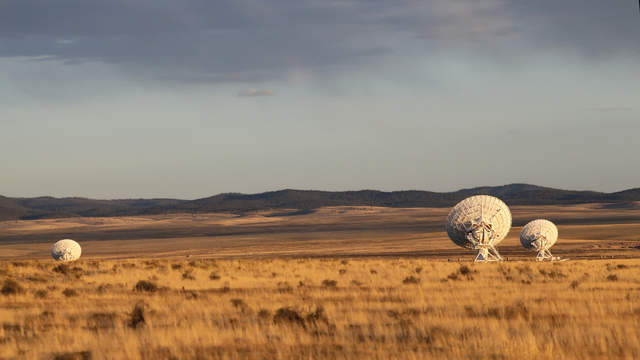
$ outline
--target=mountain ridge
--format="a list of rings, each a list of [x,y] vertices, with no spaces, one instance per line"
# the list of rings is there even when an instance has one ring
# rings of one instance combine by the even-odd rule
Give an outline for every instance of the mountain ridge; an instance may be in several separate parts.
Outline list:
[[[70,197],[58,198],[47,196],[28,198],[0,196],[0,220],[76,217],[97,217],[145,215],[186,212],[200,213],[209,212],[228,212],[241,213],[251,211],[274,209],[288,209],[309,210],[325,206],[376,206],[399,207],[448,207],[468,196],[477,195],[488,195],[497,196],[510,205],[552,205],[590,203],[610,203],[625,206],[640,200],[640,187],[611,193],[588,191],[565,190],[520,183],[499,186],[484,186],[462,189],[451,192],[437,192],[417,190],[405,190],[388,192],[376,190],[329,191],[285,189],[252,194],[234,193],[224,193],[193,200],[184,200],[167,198],[102,200],[79,197]]]

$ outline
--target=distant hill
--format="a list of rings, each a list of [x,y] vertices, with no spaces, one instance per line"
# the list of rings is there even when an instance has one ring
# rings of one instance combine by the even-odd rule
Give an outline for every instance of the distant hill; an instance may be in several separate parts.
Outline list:
[[[640,200],[640,188],[611,193],[563,190],[526,184],[510,184],[510,185],[464,189],[453,192],[405,191],[386,192],[370,190],[335,192],[308,190],[284,190],[254,194],[226,193],[196,200],[154,199],[100,200],[82,198],[58,198],[48,197],[26,198],[12,198],[0,196],[0,220],[75,217],[127,216],[185,212],[240,212],[273,209],[291,209],[308,210],[326,206],[375,206],[398,207],[449,207],[468,196],[482,194],[497,196],[510,205],[540,205],[594,203],[608,203],[608,206],[624,208]]]

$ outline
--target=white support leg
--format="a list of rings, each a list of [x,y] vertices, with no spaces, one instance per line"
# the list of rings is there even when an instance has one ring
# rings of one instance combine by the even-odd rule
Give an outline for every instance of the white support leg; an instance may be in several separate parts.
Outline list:
[[[504,261],[495,247],[488,245],[490,246],[477,246],[478,253],[474,261],[477,262],[485,262]]]
[[[538,254],[536,258],[536,261],[542,262],[543,261],[563,261],[568,259],[563,259],[559,257],[553,256],[549,250],[547,249],[542,249],[544,250],[539,250]]]

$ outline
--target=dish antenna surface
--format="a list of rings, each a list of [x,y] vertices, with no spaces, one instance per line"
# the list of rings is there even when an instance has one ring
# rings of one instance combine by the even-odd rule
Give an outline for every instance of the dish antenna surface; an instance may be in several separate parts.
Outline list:
[[[52,256],[55,260],[65,262],[74,261],[79,259],[81,255],[81,248],[79,244],[73,240],[69,239],[64,239],[55,243],[52,248],[51,253]]]
[[[512,222],[512,217],[508,206],[498,198],[486,195],[477,195],[465,199],[455,205],[448,216],[446,228],[449,238],[457,245],[465,248],[478,250],[475,262],[498,261],[503,260],[495,246],[501,242],[509,232]]]
[[[520,241],[524,248],[537,251],[538,253],[536,260],[539,261],[556,261],[561,258],[553,256],[549,250],[557,241],[558,237],[558,229],[554,223],[545,219],[537,219],[526,224],[523,228],[520,235]]]

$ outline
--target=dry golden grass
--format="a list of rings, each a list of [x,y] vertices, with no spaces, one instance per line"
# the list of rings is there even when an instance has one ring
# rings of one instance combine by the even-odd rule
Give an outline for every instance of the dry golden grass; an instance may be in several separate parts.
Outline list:
[[[640,259],[573,261],[558,263],[510,262],[495,264],[478,264],[402,258],[304,259],[214,260],[137,259],[133,260],[85,260],[61,266],[51,261],[1,262],[0,272],[0,358],[50,359],[174,359],[375,358],[379,359],[468,358],[477,359],[640,358]]]

